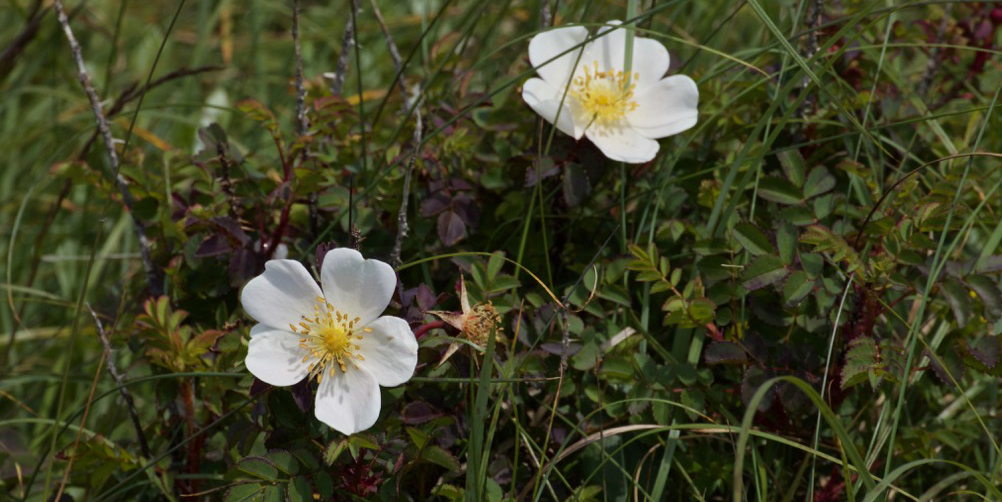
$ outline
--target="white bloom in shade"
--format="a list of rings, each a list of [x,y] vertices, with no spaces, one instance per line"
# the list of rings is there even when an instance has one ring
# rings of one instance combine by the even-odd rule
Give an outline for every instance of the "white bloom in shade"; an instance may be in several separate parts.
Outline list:
[[[562,27],[538,34],[529,43],[529,57],[540,78],[530,78],[523,86],[522,95],[527,104],[546,120],[576,139],[586,136],[610,159],[630,163],[643,163],[653,159],[660,147],[655,139],[677,134],[694,126],[697,121],[698,90],[694,81],[684,74],[663,78],[669,67],[669,54],[660,41],[634,36],[631,77],[625,74],[626,29],[619,27],[620,21],[610,21],[599,31],[596,40],[583,44],[590,33],[582,26]]]
[[[375,423],[380,411],[380,386],[397,386],[410,379],[416,367],[418,346],[415,336],[406,321],[397,317],[380,315],[388,305],[396,285],[396,275],[388,263],[364,257],[353,249],[339,248],[328,252],[324,258],[321,273],[322,290],[303,265],[296,261],[280,259],[267,261],[265,272],[248,283],[241,293],[241,303],[248,314],[259,322],[251,329],[248,353],[245,362],[249,371],[260,380],[275,386],[288,386],[307,378],[315,379],[320,384],[314,405],[317,418],[339,432],[350,434],[367,429]]]

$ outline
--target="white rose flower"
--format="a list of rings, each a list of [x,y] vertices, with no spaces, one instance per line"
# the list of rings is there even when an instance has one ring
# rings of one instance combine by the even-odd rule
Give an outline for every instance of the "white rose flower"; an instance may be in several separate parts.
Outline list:
[[[380,315],[388,305],[396,285],[396,275],[388,263],[364,257],[353,249],[339,248],[328,252],[324,258],[321,273],[322,290],[303,265],[296,261],[280,259],[267,261],[264,273],[248,282],[241,294],[241,303],[248,314],[259,322],[251,329],[248,353],[245,362],[249,371],[260,380],[275,386],[290,386],[308,377],[320,383],[315,402],[315,412],[318,419],[338,431],[348,435],[367,429],[375,423],[380,411],[380,386],[397,386],[410,379],[416,367],[418,346],[415,336],[406,321],[398,317]]]
[[[609,21],[598,33],[598,38],[581,46],[588,37],[588,30],[580,26],[562,27],[538,34],[529,42],[529,60],[541,78],[530,78],[523,86],[522,95],[527,104],[546,120],[577,140],[586,135],[609,159],[630,163],[643,163],[653,159],[660,146],[655,139],[677,134],[697,124],[698,90],[694,81],[684,74],[663,78],[669,67],[669,53],[659,41],[634,36],[631,78],[624,74],[625,63],[626,31],[618,21]],[[551,59],[569,50],[566,54],[552,61]]]

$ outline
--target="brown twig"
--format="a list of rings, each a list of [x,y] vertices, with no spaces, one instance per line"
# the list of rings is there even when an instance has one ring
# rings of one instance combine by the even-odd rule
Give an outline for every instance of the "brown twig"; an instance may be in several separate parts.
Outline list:
[[[37,36],[42,20],[48,12],[49,8],[42,9],[42,0],[36,0],[30,9],[30,13],[22,30],[7,46],[0,54],[0,80],[3,80],[13,69],[17,59],[35,37]]]
[[[124,379],[115,366],[113,356],[112,348],[108,337],[98,316],[88,303],[87,308],[93,319],[100,339],[104,348],[104,359],[107,360],[107,365],[109,372],[112,376],[127,406],[131,420],[136,432],[142,454],[146,458],[151,458],[151,452],[140,421],[133,397],[124,384]]]
[[[330,88],[332,95],[337,96],[341,95],[343,88],[348,64],[351,51],[355,43],[355,30],[354,23],[349,21],[346,25],[341,43],[341,49],[335,71],[332,75],[328,74],[331,81]],[[357,15],[360,9],[357,0],[350,0],[353,15]]]
[[[102,111],[102,107],[85,66],[80,45],[77,41],[70,26],[61,0],[54,0],[53,4],[56,10],[58,20],[69,43],[78,71],[78,78],[87,96],[96,119],[108,155],[114,181],[121,195],[123,203],[132,217],[133,228],[139,243],[143,266],[147,277],[148,292],[153,296],[159,296],[162,290],[159,272],[153,263],[150,250],[151,244],[146,234],[145,226],[135,213],[133,196],[128,190],[128,183],[121,174],[119,169],[120,165],[118,156],[114,146],[114,141],[106,117]]]

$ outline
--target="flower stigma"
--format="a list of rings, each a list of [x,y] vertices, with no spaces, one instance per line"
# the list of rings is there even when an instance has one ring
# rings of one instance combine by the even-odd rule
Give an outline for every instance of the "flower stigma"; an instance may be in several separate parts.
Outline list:
[[[634,73],[631,79],[622,71],[615,71],[614,67],[604,71],[600,71],[598,61],[593,61],[592,65],[582,65],[583,75],[579,75],[573,79],[570,94],[576,99],[579,106],[579,113],[589,120],[588,126],[594,124],[601,128],[607,128],[616,126],[623,120],[627,113],[636,109],[638,105],[634,99],[634,90],[640,73]]]
[[[352,318],[338,310],[322,297],[317,297],[312,319],[303,315],[298,325],[289,324],[292,332],[302,336],[299,345],[309,353],[303,358],[303,362],[313,359],[308,368],[310,378],[315,378],[320,383],[328,369],[333,372],[338,368],[344,373],[350,365],[358,369],[358,362],[366,359],[356,352],[362,348],[356,343],[364,339],[363,334],[371,333],[372,329],[367,327],[361,328],[355,325],[362,320],[358,317]]]

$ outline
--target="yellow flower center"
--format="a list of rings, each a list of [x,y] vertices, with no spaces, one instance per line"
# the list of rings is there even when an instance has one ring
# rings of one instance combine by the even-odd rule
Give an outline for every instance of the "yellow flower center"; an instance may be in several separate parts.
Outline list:
[[[479,303],[472,308],[465,318],[463,326],[463,330],[469,339],[481,346],[486,346],[490,333],[494,330],[496,326],[500,326],[502,319],[490,301],[486,303]],[[503,340],[500,336],[495,340]]]
[[[638,105],[634,100],[634,91],[640,74],[634,73],[632,78],[628,79],[622,71],[615,71],[614,67],[606,70],[599,70],[599,61],[594,61],[590,67],[586,64],[582,66],[583,74],[574,78],[570,90],[571,96],[577,100],[580,117],[590,126],[594,124],[602,128],[617,126],[623,120],[627,113],[636,109]]]
[[[352,318],[336,309],[322,297],[317,297],[313,317],[302,316],[298,326],[289,324],[292,331],[303,336],[300,340],[300,346],[308,351],[302,362],[314,359],[308,368],[310,378],[316,378],[318,384],[328,371],[333,372],[338,368],[345,373],[349,364],[358,369],[358,361],[365,361],[364,357],[356,352],[362,348],[355,343],[363,339],[363,333],[372,333],[371,327],[359,328],[355,326],[361,319],[357,317]]]

